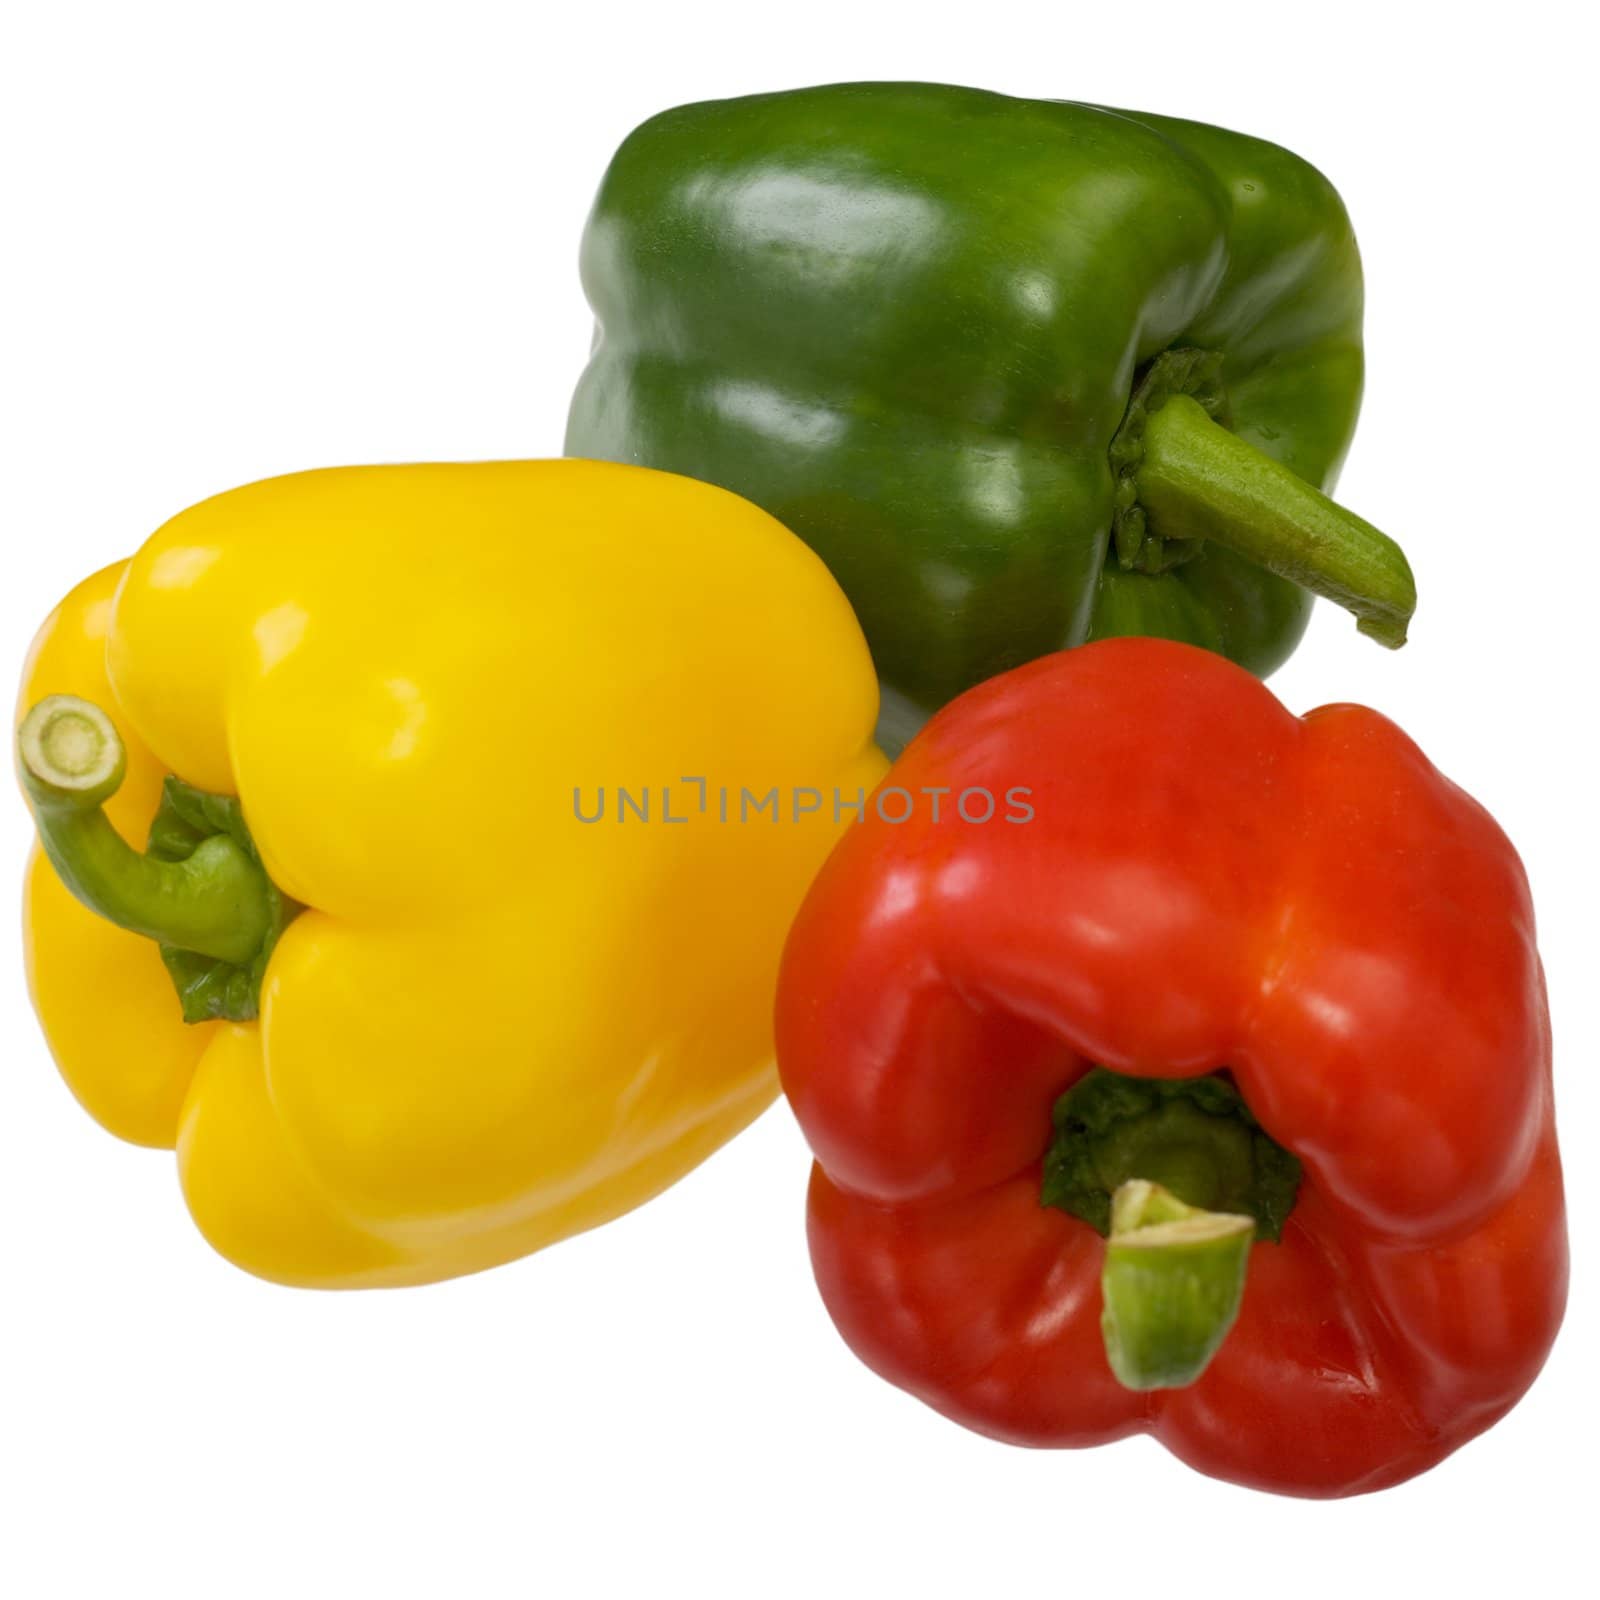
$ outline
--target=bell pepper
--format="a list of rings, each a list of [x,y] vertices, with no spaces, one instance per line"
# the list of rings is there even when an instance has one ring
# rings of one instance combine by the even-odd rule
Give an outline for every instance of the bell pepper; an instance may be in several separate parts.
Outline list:
[[[883,684],[882,742],[896,749],[932,710],[988,676],[1088,638],[1152,634],[1205,645],[1265,676],[1289,655],[1305,628],[1313,591],[1353,609],[1364,632],[1393,647],[1403,642],[1416,593],[1404,555],[1375,528],[1327,500],[1355,426],[1362,383],[1362,276],[1351,224],[1334,188],[1304,160],[1262,140],[1176,119],[936,85],[867,82],[678,107],[644,123],[621,146],[604,177],[583,242],[582,277],[597,320],[594,350],[571,407],[566,453],[664,467],[729,487],[769,509],[822,554],[860,616]]]
[[[201,1232],[226,1258],[270,1280],[314,1286],[412,1285],[507,1261],[629,1210],[676,1180],[756,1116],[776,1094],[769,1015],[783,936],[812,873],[851,814],[830,804],[721,822],[718,789],[871,787],[883,763],[869,742],[876,691],[866,647],[844,598],[816,556],[764,513],[716,488],[639,469],[571,462],[349,468],[273,479],[208,500],[165,524],[132,559],[81,584],[43,627],[22,682],[18,768],[40,832],[24,912],[30,987],[46,1037],[68,1085],[101,1124],[135,1143],[176,1149],[184,1194]]]
[[[1146,1431],[1200,1471],[1268,1491],[1323,1497],[1377,1489],[1422,1471],[1503,1415],[1537,1375],[1561,1321],[1568,1278],[1563,1193],[1552,1111],[1549,1026],[1528,890],[1516,853],[1494,822],[1378,713],[1344,704],[1294,718],[1250,675],[1214,654],[1172,642],[1128,638],[1047,657],[971,691],[931,721],[891,770],[866,816],[835,848],[797,916],[780,975],[776,1037],[784,1089],[816,1156],[809,1196],[810,1251],[824,1302],[848,1344],[883,1376],[971,1429],[1022,1445],[1087,1446]]]

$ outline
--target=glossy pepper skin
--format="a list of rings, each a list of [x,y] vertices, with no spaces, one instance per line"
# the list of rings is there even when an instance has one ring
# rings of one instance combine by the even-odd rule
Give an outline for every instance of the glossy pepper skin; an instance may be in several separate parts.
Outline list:
[[[861,617],[884,688],[884,742],[897,748],[932,710],[988,676],[1088,638],[1146,633],[1202,644],[1264,676],[1289,656],[1307,623],[1311,595],[1152,502],[1145,537],[1112,538],[1122,476],[1112,456],[1146,366],[1165,351],[1210,352],[1218,403],[1235,436],[1311,484],[1331,489],[1355,425],[1362,385],[1362,273],[1349,219],[1333,187],[1304,160],[1259,139],[1167,118],[920,83],[845,84],[680,107],[657,116],[628,136],[604,177],[583,244],[583,280],[596,317],[595,348],[572,405],[566,453],[659,466],[727,486],[765,506],[820,551]],[[1383,583],[1410,584],[1402,558]]]
[[[46,622],[26,667],[20,711],[53,694],[79,696],[109,711],[127,746],[127,775],[108,812],[127,843],[142,850],[168,774],[215,796],[238,796],[265,873],[300,909],[270,953],[255,1020],[185,1022],[154,941],[112,925],[71,897],[41,850],[27,875],[26,940],[31,991],[50,1046],[72,1091],[105,1127],[133,1142],[176,1149],[185,1197],[204,1236],[238,1266],[285,1283],[328,1287],[413,1284],[496,1265],[620,1214],[667,1186],[750,1121],[776,1094],[769,1015],[780,945],[805,886],[842,825],[832,810],[739,826],[694,813],[682,776],[725,784],[871,787],[883,764],[869,742],[876,692],[867,651],[844,597],[813,554],[765,514],[718,489],[662,474],[587,462],[346,468],[260,482],[204,502],[167,523],[130,561],[86,580]],[[589,823],[600,786],[656,791],[651,817]],[[685,824],[666,825],[658,805],[665,783]]]
[[[778,1001],[778,1056],[785,1090],[816,1156],[808,1206],[811,1253],[822,1296],[845,1339],[874,1370],[969,1428],[1018,1444],[1084,1447],[1147,1431],[1201,1472],[1283,1494],[1330,1497],[1381,1488],[1424,1470],[1504,1414],[1537,1375],[1562,1318],[1568,1276],[1562,1186],[1552,1115],[1549,1029],[1529,895],[1516,854],[1490,817],[1376,712],[1342,704],[1295,719],[1254,678],[1218,657],[1174,642],[1118,639],[1043,659],[973,690],[934,719],[884,780],[919,799],[912,819],[893,826],[873,814],[841,840],[810,891],[787,944]],[[1088,1223],[1040,1201],[1052,1113],[1095,1064],[1141,1086],[1226,1072],[1263,1132],[1302,1164],[1280,1243],[1256,1238],[1238,1320],[1196,1382],[1140,1392],[1116,1381],[1102,1346],[1100,1282],[1109,1247]],[[964,790],[1030,788],[1031,821],[965,824],[949,809]],[[928,791],[944,791],[942,820],[933,822]]]

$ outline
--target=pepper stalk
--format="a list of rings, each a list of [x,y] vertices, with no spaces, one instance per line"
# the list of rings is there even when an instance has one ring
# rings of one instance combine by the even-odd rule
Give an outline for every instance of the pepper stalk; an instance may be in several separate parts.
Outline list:
[[[264,870],[234,798],[204,794],[170,777],[146,853],[130,847],[106,816],[103,805],[119,790],[126,772],[126,749],[107,712],[85,699],[60,693],[41,700],[25,717],[17,733],[18,771],[45,852],[67,890],[90,910],[120,928],[156,940],[178,990],[186,1021],[252,1019],[258,1012],[260,983],[275,940],[300,908],[281,894]]]
[[[1165,1188],[1144,1180],[1131,1180],[1117,1189],[1112,1201],[1112,1225],[1102,1277],[1102,1333],[1108,1361],[1119,1382],[1134,1391],[1187,1386],[1200,1376],[1234,1325],[1241,1305],[1256,1222],[1248,1215],[1210,1212],[1186,1205]]]
[[[1118,482],[1112,545],[1123,569],[1156,574],[1191,558],[1210,540],[1353,613],[1360,632],[1393,649],[1403,645],[1417,601],[1415,581],[1405,554],[1395,541],[1229,429],[1219,355],[1186,346],[1157,356],[1137,387],[1109,454]]]

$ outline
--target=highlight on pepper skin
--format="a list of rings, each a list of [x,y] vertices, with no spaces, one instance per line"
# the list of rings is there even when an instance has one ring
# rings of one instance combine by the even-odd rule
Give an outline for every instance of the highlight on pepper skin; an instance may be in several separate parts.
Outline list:
[[[585,827],[571,809],[578,785],[697,772],[713,788],[870,791],[885,765],[871,742],[877,689],[860,628],[822,562],[772,518],[723,490],[638,467],[540,462],[340,469],[269,480],[206,501],[165,524],[132,559],[85,580],[45,623],[27,663],[18,709],[18,771],[40,835],[25,892],[29,991],[66,1083],[95,1118],[123,1139],[176,1151],[184,1193],[200,1231],[230,1261],[277,1282],[320,1287],[403,1285],[481,1270],[606,1221],[657,1194],[741,1129],[776,1096],[770,1010],[782,938],[812,874],[846,821],[820,806],[777,827]]]
[[[1537,1376],[1561,1322],[1568,1283],[1565,1211],[1552,1108],[1549,1028],[1529,894],[1518,856],[1492,819],[1380,714],[1347,704],[1292,717],[1255,678],[1212,653],[1164,640],[1098,642],[1030,664],[972,690],[932,720],[884,780],[911,790],[1027,782],[1036,816],[1019,829],[864,820],[834,847],[792,927],[780,975],[777,1034],[782,1084],[815,1156],[807,1215],[812,1259],[822,1298],[846,1342],[881,1375],[967,1427],[1017,1444],[1081,1447],[1147,1431],[1200,1472],[1276,1493],[1330,1497],[1380,1489],[1424,1471],[1506,1413]]]

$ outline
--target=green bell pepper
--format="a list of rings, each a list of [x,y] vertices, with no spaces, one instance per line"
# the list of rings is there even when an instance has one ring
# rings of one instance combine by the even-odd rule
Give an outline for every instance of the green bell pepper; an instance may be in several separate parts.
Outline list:
[[[759,503],[809,541],[855,604],[884,684],[883,740],[894,749],[936,708],[972,684],[1030,658],[1098,636],[1148,633],[1202,644],[1265,676],[1296,647],[1316,592],[1348,606],[1366,633],[1397,647],[1416,600],[1409,566],[1391,540],[1326,498],[1354,429],[1362,381],[1360,263],[1347,215],[1332,186],[1306,162],[1266,142],[1195,123],[939,85],[838,85],[681,107],[647,121],[626,140],[607,171],[584,239],[582,274],[598,322],[594,351],[571,408],[567,453],[661,467],[725,486]]]

